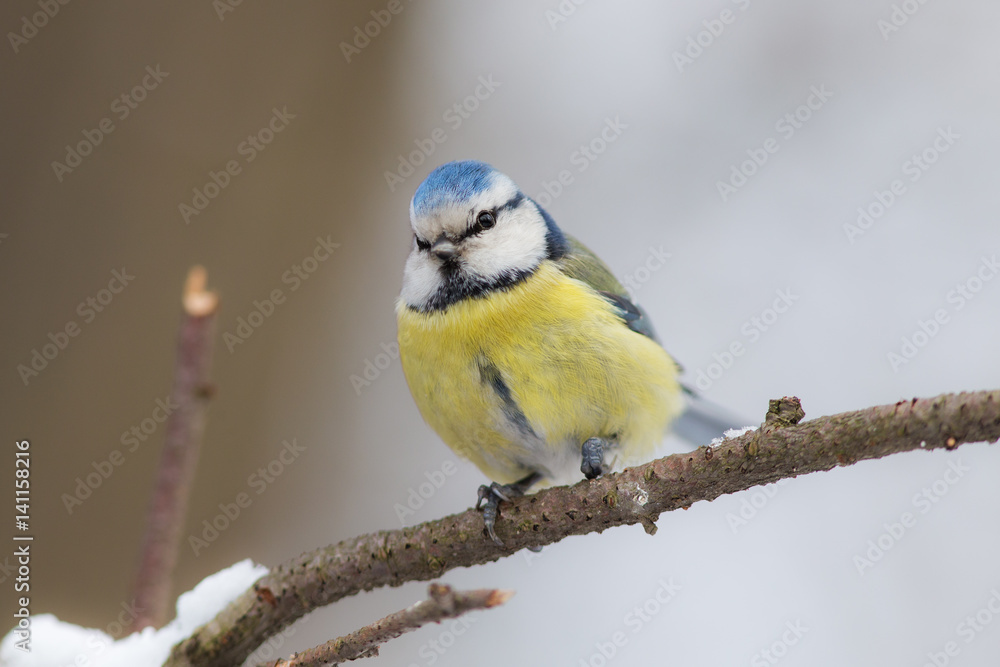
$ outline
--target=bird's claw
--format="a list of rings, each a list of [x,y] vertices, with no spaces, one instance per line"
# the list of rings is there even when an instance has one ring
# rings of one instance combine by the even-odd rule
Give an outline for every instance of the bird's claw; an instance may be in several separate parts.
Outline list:
[[[503,486],[495,482],[490,485],[481,485],[478,490],[478,497],[476,508],[478,510],[485,500],[485,505],[482,507],[485,530],[494,543],[501,547],[504,546],[503,542],[499,539],[495,532],[495,526],[498,515],[498,505],[501,500],[509,500],[508,494],[504,493]]]
[[[542,477],[540,473],[532,473],[522,479],[512,484],[500,484],[494,481],[489,485],[481,485],[478,490],[478,497],[476,505],[477,511],[482,506],[485,531],[494,543],[501,547],[505,544],[496,535],[495,526],[498,515],[498,506],[501,501],[510,501],[515,498],[523,496],[528,489]]]
[[[581,450],[582,459],[581,466],[581,471],[587,479],[594,479],[604,474],[604,454],[605,442],[603,439],[594,437],[589,439],[583,443]]]

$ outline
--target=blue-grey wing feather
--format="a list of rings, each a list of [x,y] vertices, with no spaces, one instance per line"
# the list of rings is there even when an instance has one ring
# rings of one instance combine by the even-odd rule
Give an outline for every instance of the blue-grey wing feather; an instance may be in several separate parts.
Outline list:
[[[568,275],[585,283],[599,293],[612,305],[624,324],[631,330],[646,336],[662,345],[646,312],[630,298],[625,289],[601,259],[573,237],[566,235],[568,251],[559,261],[561,270]],[[722,436],[726,430],[741,428],[746,424],[738,417],[699,395],[688,387],[684,387],[686,398],[686,409],[672,425],[672,430],[683,439],[696,446],[708,444],[712,439]]]

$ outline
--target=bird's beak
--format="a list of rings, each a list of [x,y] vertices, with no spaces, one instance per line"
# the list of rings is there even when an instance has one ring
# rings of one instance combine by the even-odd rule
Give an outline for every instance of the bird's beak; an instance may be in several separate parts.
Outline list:
[[[431,247],[430,251],[440,259],[446,261],[455,257],[458,253],[458,249],[456,245],[442,235],[435,242]]]

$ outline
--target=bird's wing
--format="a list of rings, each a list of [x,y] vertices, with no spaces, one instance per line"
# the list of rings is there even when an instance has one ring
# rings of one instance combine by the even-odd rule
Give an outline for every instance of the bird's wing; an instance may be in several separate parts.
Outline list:
[[[602,260],[574,237],[566,235],[570,250],[560,261],[561,270],[567,275],[583,282],[597,291],[614,306],[624,324],[634,331],[647,336],[662,345],[646,312],[631,300],[625,289]],[[702,397],[694,390],[682,383],[686,401],[685,412],[672,424],[672,430],[685,440],[695,445],[705,445],[714,438],[722,436],[727,429],[738,429],[746,422],[720,406]],[[683,368],[675,361],[680,372]]]
[[[727,430],[740,430],[752,422],[703,397],[690,387],[682,383],[682,388],[685,395],[685,410],[671,425],[671,430],[683,439],[696,446],[707,445],[714,439],[722,437]]]
[[[566,235],[569,246],[569,252],[559,260],[561,270],[567,275],[588,285],[598,292],[613,305],[627,327],[660,343],[651,321],[645,311],[631,300],[625,289],[602,260],[579,241],[571,236]]]

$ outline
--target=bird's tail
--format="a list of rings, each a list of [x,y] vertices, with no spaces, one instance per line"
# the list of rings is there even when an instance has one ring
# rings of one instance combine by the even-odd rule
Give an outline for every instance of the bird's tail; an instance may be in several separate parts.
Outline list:
[[[696,446],[708,445],[714,438],[721,438],[726,431],[732,429],[740,429],[750,424],[748,420],[743,419],[719,405],[706,399],[691,389],[685,386],[686,407],[684,411],[672,424],[672,431],[681,438]]]

